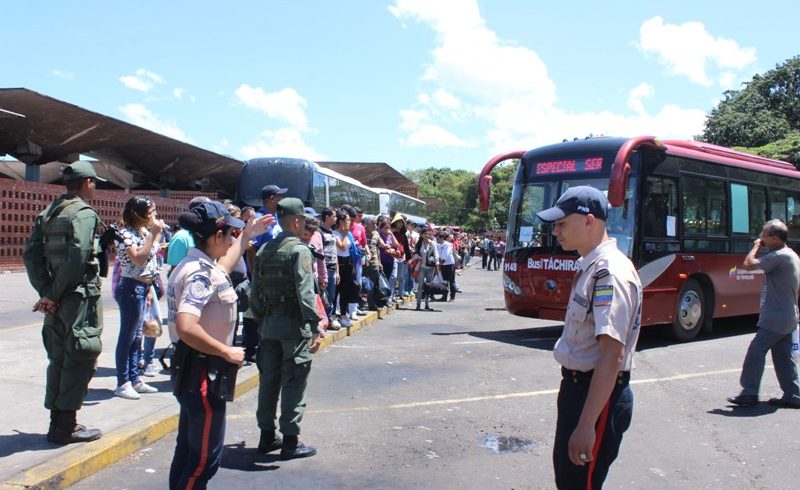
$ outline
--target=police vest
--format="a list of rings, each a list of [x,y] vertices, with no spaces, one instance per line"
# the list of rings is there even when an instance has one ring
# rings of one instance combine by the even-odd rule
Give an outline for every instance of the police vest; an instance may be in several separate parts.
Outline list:
[[[74,237],[74,232],[72,223],[75,216],[80,210],[94,209],[77,196],[53,205],[42,213],[39,217],[41,225],[43,246],[48,268],[52,272],[57,271],[60,266],[67,261],[67,250]],[[93,240],[93,252],[89,263],[96,266],[97,238],[95,229]]]
[[[266,309],[266,313],[280,312],[288,316],[300,316],[300,310],[297,296],[293,265],[291,259],[295,246],[304,246],[297,237],[287,237],[279,241],[275,240],[266,243],[258,255],[262,255],[260,262],[260,275],[262,302]]]

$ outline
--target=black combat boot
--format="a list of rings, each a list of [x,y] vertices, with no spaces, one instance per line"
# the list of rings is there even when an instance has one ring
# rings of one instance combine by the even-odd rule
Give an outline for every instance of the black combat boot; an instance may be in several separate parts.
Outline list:
[[[317,452],[315,448],[308,446],[306,446],[298,441],[298,436],[285,435],[280,455],[280,460],[289,460],[298,458],[302,458],[314,456]]]
[[[283,444],[283,440],[276,435],[275,431],[269,431],[261,430],[260,434],[260,438],[258,446],[257,451],[262,454],[267,454],[271,452],[281,448]]]
[[[50,410],[50,421],[48,430],[47,437],[48,442],[53,442],[54,433],[56,428],[56,424],[58,419],[58,415],[59,411],[55,409]]]
[[[76,411],[72,410],[58,410],[55,425],[52,435],[48,432],[48,441],[56,444],[63,445],[72,443],[93,441],[99,439],[102,435],[100,429],[88,429],[81,425],[76,423]]]

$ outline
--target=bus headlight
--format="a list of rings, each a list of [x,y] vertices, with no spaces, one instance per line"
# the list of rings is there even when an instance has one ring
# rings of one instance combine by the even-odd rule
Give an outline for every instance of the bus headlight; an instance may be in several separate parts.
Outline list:
[[[503,272],[503,285],[505,290],[511,294],[518,296],[523,296],[522,290]]]

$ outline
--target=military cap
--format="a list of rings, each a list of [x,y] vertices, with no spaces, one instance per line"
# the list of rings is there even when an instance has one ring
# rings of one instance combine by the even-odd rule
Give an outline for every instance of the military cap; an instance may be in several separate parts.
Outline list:
[[[62,173],[64,182],[88,178],[92,178],[106,183],[106,179],[99,178],[92,164],[86,161],[76,161],[63,169]]]
[[[278,217],[293,215],[302,216],[306,215],[303,203],[299,198],[288,197],[280,200],[277,204],[277,209],[276,209]]]

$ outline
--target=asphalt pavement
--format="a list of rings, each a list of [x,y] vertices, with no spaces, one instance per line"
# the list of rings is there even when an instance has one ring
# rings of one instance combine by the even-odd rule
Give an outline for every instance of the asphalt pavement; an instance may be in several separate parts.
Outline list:
[[[210,484],[210,488],[431,489],[513,489],[554,488],[551,457],[556,395],[561,373],[550,352],[561,330],[557,323],[512,317],[503,310],[500,273],[471,268],[458,278],[463,291],[453,303],[434,303],[435,312],[417,312],[407,306],[316,355],[309,380],[308,403],[301,440],[320,451],[312,458],[285,462],[257,454],[256,389],[245,394],[229,405],[225,454],[222,467]],[[717,323],[717,333],[683,345],[666,341],[655,328],[643,331],[632,381],[636,403],[633,422],[607,480],[606,489],[796,489],[795,463],[798,445],[794,432],[800,411],[777,409],[763,402],[754,408],[733,408],[724,399],[737,391],[740,365],[755,326],[752,317]],[[79,489],[152,489],[165,487],[176,434],[171,434],[75,485]],[[765,370],[762,398],[778,394],[773,370]]]
[[[30,310],[39,297],[29,284],[25,272],[0,272],[0,329],[0,387],[2,391],[0,441],[0,489],[15,488],[60,488],[67,487],[172,432],[177,428],[178,406],[172,395],[168,372],[161,372],[152,378],[144,378],[149,384],[159,389],[158,393],[143,395],[138,401],[114,397],[113,391],[116,387],[114,350],[119,332],[119,312],[107,286],[102,287],[104,311],[103,351],[98,360],[97,371],[90,384],[83,408],[78,413],[78,421],[88,427],[101,429],[104,435],[100,440],[91,443],[57,446],[46,441],[50,413],[43,407],[47,359],[41,337],[42,315]],[[343,339],[390,313],[392,309],[384,309],[379,312],[372,312],[349,328],[330,334],[323,340],[322,349]],[[242,367],[237,380],[237,394],[240,395],[257,386],[258,376],[256,366]],[[157,338],[156,348],[161,350],[169,345],[168,335]],[[166,304],[162,300],[161,311],[166,313]]]

